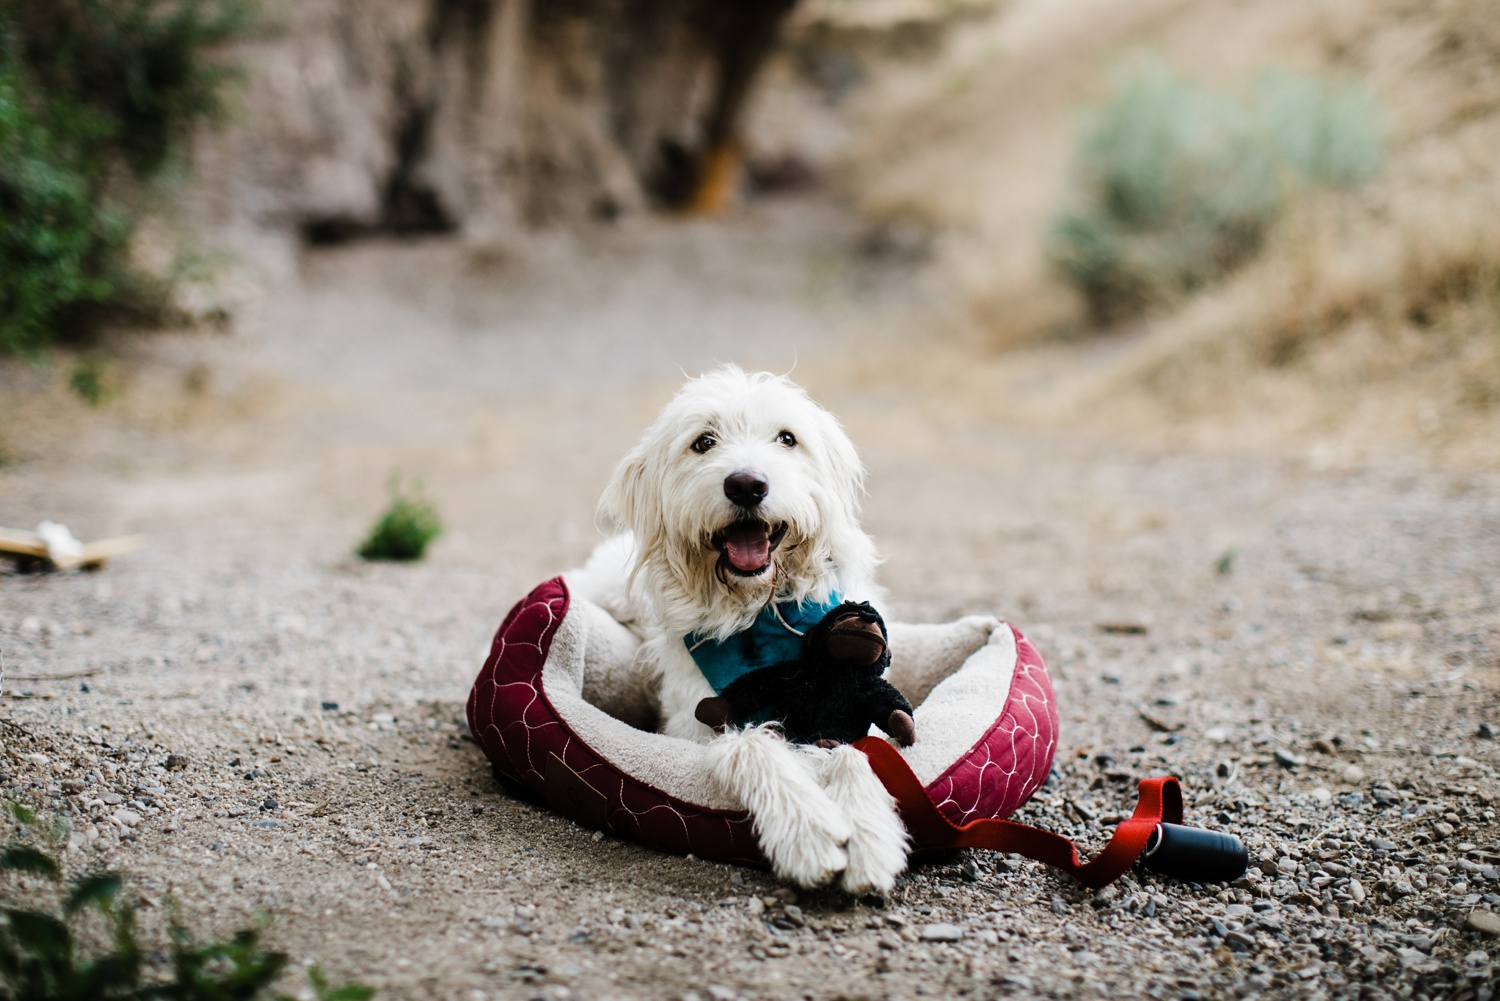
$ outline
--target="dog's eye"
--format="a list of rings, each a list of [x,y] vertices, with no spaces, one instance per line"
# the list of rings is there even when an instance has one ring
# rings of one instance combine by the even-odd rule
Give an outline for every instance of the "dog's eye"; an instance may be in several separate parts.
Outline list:
[[[776,437],[776,441],[788,447],[793,447],[798,443],[795,437],[789,430],[781,430]]]
[[[692,451],[698,454],[704,454],[715,446],[717,442],[714,436],[710,434],[703,434],[694,441],[690,447]]]

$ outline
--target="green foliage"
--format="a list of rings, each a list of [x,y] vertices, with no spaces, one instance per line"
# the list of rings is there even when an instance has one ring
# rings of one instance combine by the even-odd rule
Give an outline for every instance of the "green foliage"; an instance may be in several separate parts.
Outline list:
[[[0,0],[0,216],[7,224],[0,228],[0,352],[30,352],[108,312],[142,312],[162,297],[159,285],[130,266],[128,250],[145,187],[157,178],[199,123],[217,113],[229,71],[210,56],[213,48],[241,32],[248,21],[251,0]]]
[[[1053,260],[1085,295],[1093,321],[1104,324],[1160,303],[1170,303],[1239,265],[1258,251],[1267,232],[1294,191],[1316,187],[1353,187],[1374,175],[1381,165],[1383,145],[1377,106],[1363,92],[1281,72],[1265,74],[1246,99],[1217,93],[1179,79],[1158,64],[1145,62],[1125,77],[1111,100],[1085,122],[1075,154],[1072,197],[1055,221],[1049,248]]]
[[[436,511],[430,502],[420,496],[421,482],[414,482],[412,492],[408,494],[402,491],[399,478],[393,477],[390,482],[391,503],[379,519],[357,551],[357,555],[366,560],[412,561],[422,558],[428,545],[442,533],[442,526]]]
[[[69,375],[69,387],[91,406],[98,406],[105,400],[108,394],[104,382],[104,365],[96,360],[87,360],[76,363]]]
[[[243,929],[224,941],[198,942],[178,920],[170,928],[170,948],[164,964],[150,962],[138,939],[133,906],[121,899],[123,881],[112,873],[94,873],[75,877],[63,887],[61,914],[34,908],[0,907],[0,1001],[255,1001],[266,997],[288,961],[285,954],[260,948],[261,928]],[[0,869],[61,881],[61,866],[35,846],[19,843],[8,846],[0,856]],[[356,982],[333,987],[315,966],[307,974],[318,1001],[367,1001],[375,992]],[[87,950],[82,943],[98,940],[83,923],[90,912],[103,922],[108,945]],[[22,824],[35,822],[30,812],[11,814]],[[276,995],[277,1001],[291,1001],[286,995]]]

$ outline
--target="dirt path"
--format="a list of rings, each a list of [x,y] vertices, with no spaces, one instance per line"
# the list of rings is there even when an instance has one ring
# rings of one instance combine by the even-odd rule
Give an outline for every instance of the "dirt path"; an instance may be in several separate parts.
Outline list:
[[[795,204],[724,225],[654,225],[541,248],[531,262],[481,261],[447,244],[354,247],[306,260],[302,280],[261,303],[235,338],[150,341],[124,364],[130,392],[102,413],[70,416],[34,373],[6,372],[14,413],[55,413],[67,439],[24,425],[20,461],[0,469],[0,524],[62,519],[83,536],[145,530],[152,547],[97,574],[0,577],[0,635],[7,674],[0,790],[74,824],[71,866],[110,865],[130,874],[159,930],[169,895],[189,918],[225,932],[266,911],[278,947],[398,998],[1105,996],[1445,997],[1493,981],[1492,946],[1466,923],[1500,905],[1497,745],[1480,724],[1500,724],[1500,498],[1493,476],[1374,468],[1322,473],[1289,458],[1164,452],[1065,431],[1024,432],[935,408],[903,384],[900,360],[920,342],[921,292],[894,267],[850,253],[858,234],[831,209]],[[1098,846],[1141,775],[1170,770],[1187,783],[1193,818],[1240,833],[1258,866],[1247,882],[1221,891],[1132,876],[1096,896],[1028,863],[969,856],[914,871],[884,904],[783,891],[764,873],[672,857],[604,837],[500,793],[462,725],[462,701],[499,617],[529,586],[580,560],[596,538],[591,509],[609,468],[680,378],[721,358],[790,368],[801,378],[845,420],[871,468],[869,524],[886,553],[891,614],[922,621],[993,610],[1022,625],[1052,665],[1065,723],[1054,778],[1021,815]],[[418,566],[363,565],[347,555],[376,512],[391,470],[422,476],[450,531]],[[924,928],[946,922],[963,931],[957,943],[925,941]]]

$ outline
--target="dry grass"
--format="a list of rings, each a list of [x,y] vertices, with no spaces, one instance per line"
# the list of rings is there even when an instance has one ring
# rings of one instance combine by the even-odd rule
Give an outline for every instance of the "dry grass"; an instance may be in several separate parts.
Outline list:
[[[932,362],[932,379],[969,387],[974,398],[1013,398],[1018,379],[1051,386],[1009,413],[1026,419],[1136,426],[1171,436],[1244,445],[1299,441],[1326,456],[1360,455],[1404,445],[1467,462],[1500,459],[1500,352],[1500,59],[1500,21],[1490,0],[1459,0],[1423,5],[1381,0],[1304,5],[1275,0],[1155,0],[1131,5],[1023,0],[959,42],[926,84],[900,80],[866,94],[868,125],[846,171],[868,212],[921,220],[942,230],[937,265],[964,304],[971,335],[993,349],[1029,348],[984,365]],[[1082,358],[1047,345],[1088,330],[1080,303],[1045,265],[1045,229],[1065,193],[1076,111],[1105,94],[1110,69],[1145,48],[1179,71],[1214,87],[1232,88],[1268,65],[1358,81],[1380,97],[1390,128],[1389,162],[1381,181],[1361,194],[1308,196],[1285,216],[1253,264],[1133,331],[1115,331]]]

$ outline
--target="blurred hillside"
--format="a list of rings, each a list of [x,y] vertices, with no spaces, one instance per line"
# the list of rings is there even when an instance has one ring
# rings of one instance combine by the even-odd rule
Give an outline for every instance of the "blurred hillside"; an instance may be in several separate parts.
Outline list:
[[[1329,459],[1417,441],[1450,458],[1494,462],[1500,404],[1500,123],[1500,18],[1489,0],[1352,0],[1315,4],[1181,0],[1032,2],[1021,0],[948,35],[924,64],[887,72],[843,101],[851,128],[837,155],[843,178],[863,211],[896,229],[929,234],[934,266],[955,302],[955,322],[982,351],[1030,346],[989,368],[935,363],[934,381],[972,385],[966,403],[1036,418],[1046,413],[1115,428],[1136,419],[1175,437],[1246,444],[1300,435]],[[1254,257],[1222,281],[1110,330],[1098,330],[1047,254],[1048,234],[1068,196],[1081,109],[1103,104],[1143,52],[1191,81],[1229,94],[1244,93],[1266,69],[1349,83],[1374,96],[1387,138],[1384,168],[1356,192],[1308,193],[1294,199]],[[997,376],[1032,385],[1014,406],[997,402]],[[1059,341],[1091,341],[1057,355]]]

